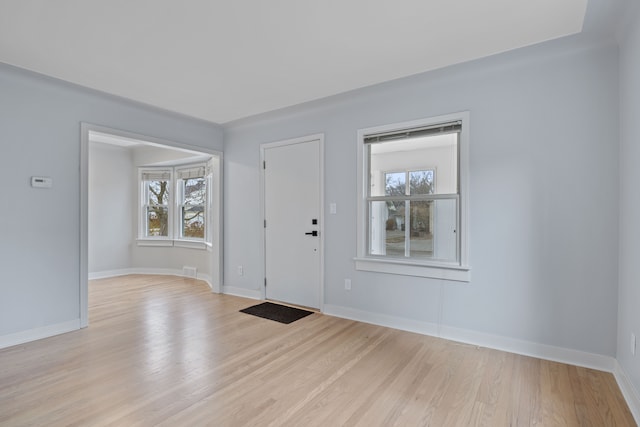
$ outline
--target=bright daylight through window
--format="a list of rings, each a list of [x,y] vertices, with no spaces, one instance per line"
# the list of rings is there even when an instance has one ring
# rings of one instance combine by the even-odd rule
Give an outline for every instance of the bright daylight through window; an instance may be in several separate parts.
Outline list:
[[[140,168],[141,197],[141,209],[139,241],[143,244],[150,244],[171,245],[174,241],[210,243],[209,216],[209,208],[208,204],[211,197],[211,174],[207,172],[206,165],[199,164],[182,166],[173,168]]]
[[[200,239],[205,239],[205,210],[207,195],[206,175],[204,166],[182,169],[178,169],[177,174],[179,189],[179,235],[181,238]]]
[[[141,178],[143,198],[144,237],[169,237],[169,228],[170,224],[169,215],[169,198],[171,186],[172,170],[146,170],[141,172]]]
[[[360,165],[363,192],[359,208],[359,251],[355,266],[360,269],[459,280],[465,280],[466,272],[460,274],[454,270],[466,270],[466,179],[467,175],[466,156],[465,114],[459,114],[439,122],[422,121],[362,130],[359,137]]]

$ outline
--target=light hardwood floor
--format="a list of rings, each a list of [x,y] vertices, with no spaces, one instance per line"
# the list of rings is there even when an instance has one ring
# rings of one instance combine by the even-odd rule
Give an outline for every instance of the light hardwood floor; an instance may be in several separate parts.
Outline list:
[[[507,353],[317,314],[286,325],[237,312],[256,301],[211,293],[205,284],[191,279],[165,276],[130,276],[90,282],[90,328],[75,332],[0,350],[0,426],[149,426],[153,425],[176,426],[395,426],[636,426],[611,374]]]

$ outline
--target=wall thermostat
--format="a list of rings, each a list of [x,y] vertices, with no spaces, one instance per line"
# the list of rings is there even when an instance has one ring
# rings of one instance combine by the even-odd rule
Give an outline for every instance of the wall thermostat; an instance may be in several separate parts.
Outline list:
[[[31,178],[31,186],[35,188],[52,188],[53,182],[52,178],[50,177],[40,177],[34,176],[32,177]]]

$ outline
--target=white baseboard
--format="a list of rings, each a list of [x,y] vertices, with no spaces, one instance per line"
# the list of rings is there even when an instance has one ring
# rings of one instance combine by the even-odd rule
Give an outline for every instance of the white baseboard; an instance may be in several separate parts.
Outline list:
[[[148,268],[128,268],[124,269],[112,270],[89,273],[88,278],[90,280],[100,279],[127,275],[138,274],[161,275],[170,275],[182,277],[188,277],[190,276],[185,276],[183,270],[179,269]],[[196,279],[205,281],[212,288],[212,283],[211,276],[207,274],[198,273]]]
[[[183,276],[183,270],[179,269],[148,268],[128,268],[124,269],[112,270],[97,272],[93,272],[88,274],[88,279],[91,280],[115,277],[126,275],[138,274],[161,275],[166,275]]]
[[[116,270],[111,270],[96,272],[91,272],[87,275],[89,280],[93,280],[107,278],[120,276],[132,274],[137,274],[134,269],[120,269]]]
[[[167,275],[174,276],[185,277],[182,269],[157,268],[133,268],[127,270],[131,271],[127,274],[134,274],[155,275]]]
[[[616,359],[615,364],[614,375],[623,395],[636,422],[636,423],[640,425],[640,394],[634,386],[620,364]]]
[[[190,277],[185,275],[183,270],[175,269],[144,268],[143,268],[130,268],[126,269],[113,270],[89,273],[88,278],[90,280],[102,279],[127,275],[138,274],[161,275],[169,275],[183,277]],[[215,293],[215,288],[211,276],[207,274],[197,272],[196,279],[206,282],[210,289]]]
[[[438,328],[435,323],[423,322],[407,319],[371,312],[364,311],[340,306],[325,304],[323,308],[323,313],[332,316],[349,319],[391,328],[432,336],[438,336]]]
[[[543,344],[474,331],[445,326],[442,326],[440,337],[450,340],[494,349],[527,356],[608,372],[613,372],[615,365],[615,358],[608,356]]]
[[[80,319],[74,319],[74,320],[28,330],[0,336],[0,349],[17,345],[41,339],[46,338],[80,329]]]
[[[446,326],[440,326],[434,323],[418,321],[332,305],[325,305],[323,313],[329,315],[422,334],[441,338],[453,341],[485,347],[533,357],[575,365],[613,373],[616,361],[613,357],[606,356],[558,347],[530,342],[516,339]]]
[[[247,298],[258,300],[262,300],[262,294],[260,290],[254,290],[243,288],[231,286],[223,286],[222,293],[235,296]]]
[[[169,275],[185,277],[183,270],[177,269],[143,268],[129,268],[125,269],[112,270],[89,273],[88,279],[92,280],[136,274],[165,275]],[[222,286],[221,293],[244,297],[259,300],[263,298],[259,290],[249,290],[242,288],[226,286]],[[212,277],[207,274],[198,273],[196,278],[206,282],[213,292],[217,291],[215,286],[214,286]]]
[[[206,282],[210,289],[213,290],[213,287],[212,280],[210,275],[206,274],[197,273],[197,275],[196,279],[199,280]]]

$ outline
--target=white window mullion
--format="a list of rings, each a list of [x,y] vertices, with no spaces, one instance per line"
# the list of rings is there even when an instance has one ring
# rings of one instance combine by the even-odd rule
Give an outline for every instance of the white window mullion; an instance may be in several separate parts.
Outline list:
[[[463,112],[433,118],[358,130],[358,240],[356,269],[467,281],[469,276],[468,257],[468,169],[469,113]],[[397,218],[397,228],[404,220],[404,232],[399,231],[392,222],[380,223],[382,217]],[[384,176],[381,189],[372,179]],[[400,195],[403,176],[404,180],[404,199]],[[373,248],[372,241],[379,241],[380,248]],[[404,257],[402,252],[400,239],[404,239]],[[405,215],[398,216],[403,205]],[[375,211],[378,206],[381,210],[378,216]]]
[[[172,237],[172,230],[171,217],[172,211],[171,202],[173,194],[172,175],[172,170],[165,168],[139,168],[140,196],[140,208],[139,231],[138,233],[139,239],[170,240]],[[157,214],[160,219],[158,225],[161,231],[164,223],[162,219],[166,211],[166,235],[152,235],[149,219],[149,213],[155,208],[163,214]],[[153,198],[153,193],[150,189],[150,185],[159,186],[158,191],[163,188],[166,192],[160,201],[156,198],[155,203],[150,203]]]
[[[169,167],[138,167],[139,196],[138,209],[138,244],[142,246],[176,246],[205,249],[207,245],[211,245],[214,231],[211,226],[214,220],[212,215],[213,210],[212,183],[214,170],[207,162]],[[166,181],[166,197],[162,197],[161,204],[149,189],[149,185],[158,186],[160,181]],[[153,230],[149,216],[149,212],[155,211],[162,215],[162,221],[153,221]],[[187,218],[194,219],[185,221],[185,211],[189,211]]]
[[[198,164],[175,168],[176,184],[179,189],[176,193],[175,212],[175,238],[185,240],[200,240],[204,242],[211,242],[210,234],[208,230],[211,221],[209,203],[211,187],[211,178],[212,168],[207,166],[207,164]],[[189,210],[196,212],[202,212],[202,215],[196,215],[196,220],[200,220],[202,225],[201,237],[195,234],[201,234],[197,229],[191,229],[188,236],[185,232],[186,219],[185,211]],[[199,194],[195,194],[195,199],[187,200],[193,193],[187,194],[187,185],[195,179],[200,187],[199,191],[203,192]],[[196,221],[189,223],[189,227],[191,228]]]
[[[409,258],[411,255],[411,246],[410,248],[411,233],[410,214],[411,202],[408,198],[405,202],[405,216],[404,214],[405,231],[404,235],[405,239],[405,257]]]
[[[408,198],[405,202],[405,213],[404,217],[405,229],[405,252],[404,256],[408,259],[411,255],[411,202]],[[408,196],[410,195],[410,179],[409,172],[405,170],[405,195]]]

